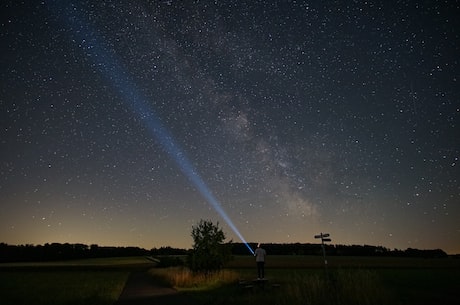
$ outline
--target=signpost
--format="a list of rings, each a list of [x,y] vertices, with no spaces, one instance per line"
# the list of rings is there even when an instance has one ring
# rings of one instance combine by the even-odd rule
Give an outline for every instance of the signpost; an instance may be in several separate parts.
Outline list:
[[[313,236],[317,239],[321,239],[321,243],[323,255],[325,267],[326,275],[327,273],[327,261],[326,256],[325,247],[324,243],[327,242],[331,242],[330,235],[329,233],[321,233],[318,235]]]

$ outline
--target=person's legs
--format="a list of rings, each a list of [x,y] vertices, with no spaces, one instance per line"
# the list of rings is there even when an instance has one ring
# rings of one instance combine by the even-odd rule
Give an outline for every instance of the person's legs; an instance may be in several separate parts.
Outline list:
[[[262,274],[261,278],[262,278],[266,277],[264,275],[264,262],[261,262],[261,276]]]
[[[261,278],[261,276],[263,268],[263,262],[257,262],[257,268],[258,274],[258,278]]]

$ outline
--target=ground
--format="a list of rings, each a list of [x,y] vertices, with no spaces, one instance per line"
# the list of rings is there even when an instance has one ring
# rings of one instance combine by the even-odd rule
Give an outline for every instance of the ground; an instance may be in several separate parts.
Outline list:
[[[185,295],[172,288],[162,286],[154,281],[147,271],[138,271],[131,274],[118,300],[114,305],[130,305],[157,304],[162,305],[189,304],[189,298]]]

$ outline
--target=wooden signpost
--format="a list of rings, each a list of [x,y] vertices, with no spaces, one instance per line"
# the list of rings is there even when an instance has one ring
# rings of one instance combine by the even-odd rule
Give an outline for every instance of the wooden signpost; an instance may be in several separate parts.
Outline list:
[[[327,242],[331,242],[330,235],[329,233],[321,233],[318,235],[313,236],[317,239],[321,239],[322,250],[323,254],[325,268],[326,274],[327,272],[327,263],[325,247],[324,243]]]

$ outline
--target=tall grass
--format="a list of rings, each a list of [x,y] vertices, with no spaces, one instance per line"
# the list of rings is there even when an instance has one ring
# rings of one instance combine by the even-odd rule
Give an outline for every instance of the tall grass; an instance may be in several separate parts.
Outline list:
[[[237,282],[239,274],[235,271],[226,269],[216,272],[208,274],[194,273],[187,268],[183,267],[169,267],[171,268],[151,269],[150,272],[154,277],[163,279],[170,286],[183,290],[206,290],[222,286],[229,283],[233,283]]]
[[[292,279],[284,284],[285,287],[283,293],[286,297],[281,304],[309,304],[313,305],[318,304],[335,304],[340,305],[344,304],[365,305],[378,305],[391,304],[389,295],[375,272],[368,270],[354,270],[339,270],[332,272],[327,276],[320,274],[306,274],[298,273],[293,276]]]
[[[243,287],[238,287],[238,279],[243,278],[248,275],[247,270],[224,270],[208,276],[193,273],[186,268],[175,268],[151,269],[152,275],[158,278],[162,278],[169,285],[183,291],[205,292],[212,304],[227,304],[231,303],[240,304],[264,303],[266,305],[327,305],[379,305],[392,304],[388,293],[376,273],[370,270],[350,269],[331,271],[327,277],[320,269],[315,272],[289,270],[276,270],[276,287],[271,287],[275,280],[271,280],[262,288],[256,284],[253,288],[248,290]],[[204,295],[196,295],[203,299]]]
[[[287,296],[282,304],[328,304],[329,297],[326,279],[322,277],[317,274],[310,274],[308,275],[297,273],[293,275],[291,280],[283,284],[283,295]]]
[[[337,273],[337,296],[340,298],[338,304],[342,303],[345,304],[357,304],[370,305],[387,304],[389,301],[389,294],[375,271],[357,269],[359,270],[339,270]]]

